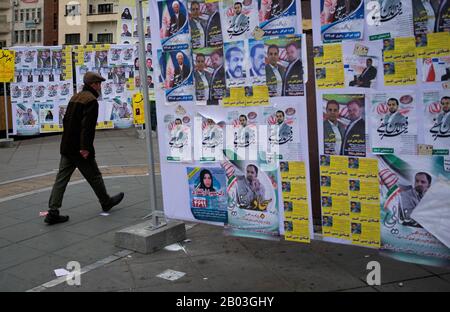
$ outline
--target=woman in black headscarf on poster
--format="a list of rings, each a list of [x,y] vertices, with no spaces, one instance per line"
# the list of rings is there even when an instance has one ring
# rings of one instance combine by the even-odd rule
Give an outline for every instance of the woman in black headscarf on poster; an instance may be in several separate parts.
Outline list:
[[[129,8],[125,8],[121,16],[121,19],[130,20],[132,19],[132,16],[130,12]]]

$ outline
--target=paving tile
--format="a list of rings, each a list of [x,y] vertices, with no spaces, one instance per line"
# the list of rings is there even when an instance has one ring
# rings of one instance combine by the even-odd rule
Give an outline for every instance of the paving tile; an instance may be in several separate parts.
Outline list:
[[[50,226],[43,224],[38,224],[30,222],[23,222],[25,223],[20,223],[10,227],[5,228],[0,231],[0,238],[3,238],[13,242],[18,242],[42,235],[52,230],[56,230],[57,226]]]
[[[16,224],[21,223],[24,221],[16,218],[13,218],[5,215],[1,215],[0,218],[0,229],[2,229]]]
[[[450,292],[450,283],[444,280],[437,277],[429,277],[420,279],[406,281],[402,282],[403,285],[401,286],[397,283],[387,284],[383,284],[380,286],[376,286],[376,289],[382,292]]]
[[[25,291],[34,287],[32,282],[26,279],[22,279],[15,276],[7,272],[0,272],[0,292],[21,292]]]
[[[44,255],[44,252],[28,247],[16,244],[13,244],[6,247],[0,249],[0,271],[4,270],[15,265],[19,264],[40,256]]]
[[[22,245],[30,247],[47,252],[53,252],[64,248],[72,245],[75,243],[88,239],[89,237],[87,236],[65,231],[63,230],[59,230],[57,231],[52,231],[46,234],[27,240],[21,242],[21,246]]]
[[[2,238],[0,238],[0,249],[10,245],[13,244],[12,242]],[[1,255],[1,251],[0,253]]]
[[[123,225],[122,223],[115,222],[106,218],[98,216],[86,221],[85,221],[72,225],[66,227],[65,230],[71,232],[89,236],[95,236],[106,232],[119,227]]]

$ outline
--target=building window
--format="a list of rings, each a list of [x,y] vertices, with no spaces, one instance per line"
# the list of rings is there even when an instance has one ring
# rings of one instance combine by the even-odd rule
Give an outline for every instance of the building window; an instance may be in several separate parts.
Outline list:
[[[37,11],[37,18],[41,20],[42,20],[42,12],[41,8],[38,8]]]
[[[113,43],[113,34],[111,33],[107,33],[103,34],[98,34],[97,37],[97,42],[100,43]]]
[[[36,10],[35,9],[31,9],[31,17],[33,21],[36,17]]]
[[[5,15],[0,15],[0,23],[2,24],[7,23],[7,16]]]
[[[27,8],[25,12],[26,19],[24,20],[29,21],[30,19],[30,10],[28,9]]]
[[[93,34],[91,33],[89,33],[89,37],[88,41],[91,42],[93,42]]]
[[[24,32],[22,29],[20,32],[20,43],[24,43]]]
[[[37,42],[41,42],[42,40],[42,32],[39,28],[37,31],[36,40]]]
[[[24,11],[22,8],[20,11],[20,22],[23,22],[24,20]]]
[[[89,6],[89,14],[95,14],[95,9],[93,5],[91,3]]]
[[[32,29],[34,30],[31,30],[31,42],[36,42],[36,30]]]
[[[14,45],[15,44],[19,43],[19,31],[15,31],[14,41]]]
[[[7,45],[6,41],[0,41],[0,48],[3,48],[7,46]]]
[[[19,10],[16,9],[14,13],[15,18],[14,21],[17,22],[19,21]]]
[[[30,30],[26,30],[25,37],[25,41],[26,43],[30,43]]]
[[[74,5],[67,5],[66,4],[65,11],[66,9],[65,16],[76,16],[81,14],[80,11],[80,5],[78,4]]]
[[[113,13],[113,4],[102,4],[98,5],[98,14],[109,14]]]
[[[76,34],[66,34],[65,37],[65,44],[72,44],[72,45],[76,44],[80,44],[80,34],[78,33]]]

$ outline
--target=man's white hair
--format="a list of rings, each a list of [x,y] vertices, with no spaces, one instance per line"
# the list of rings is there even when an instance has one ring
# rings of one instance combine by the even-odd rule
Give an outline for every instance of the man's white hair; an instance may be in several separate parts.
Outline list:
[[[172,7],[173,9],[176,3],[179,7],[180,5],[178,1],[174,1],[172,4]]]
[[[176,55],[176,57],[177,59],[180,54],[184,59],[184,56],[182,52],[178,52]]]

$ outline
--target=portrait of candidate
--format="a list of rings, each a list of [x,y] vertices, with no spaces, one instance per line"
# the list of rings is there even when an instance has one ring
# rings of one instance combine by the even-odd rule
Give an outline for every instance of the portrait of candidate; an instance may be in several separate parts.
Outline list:
[[[280,16],[291,4],[294,1],[292,0],[272,0],[270,5],[270,9],[268,13],[267,19],[269,19]]]
[[[211,55],[211,65],[214,69],[214,70],[211,76],[211,81],[209,85],[210,86],[209,91],[210,91],[209,96],[209,100],[217,100],[222,99],[224,95],[225,85],[225,72],[223,64],[223,55],[221,50],[215,50]]]
[[[360,213],[361,211],[361,206],[359,202],[351,202],[351,212],[354,213]]]
[[[331,178],[327,176],[322,176],[321,179],[321,186],[328,187],[332,186],[331,185]]]
[[[351,230],[352,234],[361,234],[361,224],[359,223],[352,223],[351,226]]]
[[[241,175],[237,175],[237,189],[236,187],[237,195],[237,201],[239,208],[244,209],[248,209],[253,210],[258,209],[258,204],[265,202],[265,189],[263,185],[260,181],[258,177],[259,169],[254,165],[251,164],[246,167],[246,176]]]
[[[349,141],[357,139],[365,141],[365,121],[362,116],[363,112],[363,108],[361,103],[357,100],[352,100],[347,104],[348,112],[348,118],[350,119],[350,123],[347,127],[345,132],[341,151],[341,155],[350,155],[353,143]]]
[[[361,0],[322,0],[321,22],[323,26],[324,25],[339,21],[345,18],[355,11],[359,6],[361,4]]]
[[[124,8],[124,10],[122,14],[121,15],[121,19],[131,20],[132,18],[132,16],[130,12],[129,8]]]
[[[44,49],[46,50],[40,50],[38,53],[38,68],[51,68],[52,66],[51,59],[51,55],[50,50]]]
[[[388,110],[389,108],[389,113],[385,115],[383,122],[386,126],[390,126],[388,127],[394,129],[398,126],[402,126],[407,123],[407,118],[400,113],[399,110],[399,101],[395,98],[390,98],[387,102]]]
[[[202,169],[200,173],[199,182],[197,189],[205,191],[213,192],[217,191],[214,189],[213,182],[213,177],[210,171],[206,169]]]
[[[326,77],[326,68],[317,68],[316,71],[316,79],[318,80],[325,79]]]
[[[270,96],[273,97],[282,95],[283,87],[283,83],[285,75],[285,68],[278,64],[279,60],[279,49],[277,45],[269,45],[267,52],[268,63],[265,67],[266,77],[266,83],[268,87]]]
[[[323,47],[317,46],[316,45],[313,49],[313,57],[323,57]]]
[[[411,214],[419,203],[430,187],[432,183],[432,179],[431,175],[425,172],[419,172],[415,175],[414,184],[414,188],[412,185],[405,187],[401,187],[400,199],[399,210],[399,215],[400,223],[405,226],[418,227],[422,227],[415,220],[411,218]]]
[[[288,141],[292,136],[292,127],[288,125],[285,121],[285,114],[282,110],[278,110],[275,115],[276,115],[276,120],[278,129],[278,141],[279,143],[283,142],[284,143]]]
[[[244,63],[244,53],[239,47],[235,46],[226,51],[225,57],[226,61],[226,78],[228,79],[232,79],[245,78]]]
[[[297,85],[303,82],[303,67],[301,59],[301,49],[298,42],[290,42],[286,47],[286,53],[289,64],[286,70],[286,73],[284,79],[284,83],[282,96],[296,95],[298,93],[295,91],[290,90],[298,88],[292,88],[292,85]]]
[[[127,24],[123,24],[122,27],[122,31],[121,36],[124,37],[130,37],[132,36],[131,32],[130,32]]]
[[[331,197],[323,196],[322,199],[322,207],[332,207],[332,201]]]
[[[287,162],[280,162],[280,172],[289,172],[289,166]]]
[[[177,65],[175,68],[174,75],[174,81],[173,85],[176,86],[180,84],[186,79],[187,79],[190,73],[190,69],[188,64],[185,64],[185,58],[183,53],[179,51],[176,55]]]
[[[195,81],[196,99],[199,100],[207,100],[209,92],[209,82],[211,79],[211,74],[205,70],[206,65],[205,61],[206,61],[205,55],[201,53],[197,53],[195,60],[195,66],[194,77]]]
[[[233,6],[234,12],[229,28],[227,31],[231,37],[235,36],[240,35],[249,29],[249,17],[243,14],[243,6],[242,2],[235,2]]]
[[[436,18],[436,22],[434,31],[437,32],[449,32],[450,30],[450,24],[449,20],[450,12],[450,1],[448,0],[441,0],[437,11]]]
[[[450,98],[449,96],[445,96],[441,98],[440,104],[442,111],[438,116],[436,120],[436,124],[440,125],[441,133],[450,133]]]
[[[345,134],[345,127],[338,119],[340,115],[340,107],[338,102],[334,100],[328,100],[326,106],[326,110],[325,119],[323,123],[324,143],[327,147],[326,149],[332,154],[338,154],[341,152],[343,139]]]
[[[191,31],[192,45],[193,48],[201,48],[205,47],[205,38],[206,40],[205,32],[205,28],[204,21],[200,18],[201,16],[200,5],[198,1],[191,1],[189,22]]]
[[[186,21],[186,15],[181,12],[180,7],[180,3],[177,1],[173,1],[172,4],[172,12],[170,12],[170,22],[169,35],[171,36],[175,34],[182,28]]]
[[[415,39],[416,47],[426,47],[427,45],[427,36],[425,35],[419,34],[415,36]]]
[[[170,136],[171,138],[169,142],[169,146],[175,147],[178,148],[182,148],[187,138],[187,136],[183,130],[182,120],[178,118],[174,120],[174,126],[172,130],[171,131]]]
[[[206,24],[206,46],[208,47],[217,46],[222,44],[222,40],[221,21],[219,11],[219,6],[218,2],[209,2],[205,3],[206,9],[206,13],[209,17]]]
[[[349,86],[368,88],[372,87],[371,86],[371,81],[376,78],[377,74],[377,68],[373,66],[373,60],[369,57],[366,61],[366,67],[363,71],[359,76],[355,76],[353,81],[350,82]]]
[[[252,77],[265,76],[265,56],[264,45],[262,44],[257,44],[252,47],[252,48],[250,52],[250,55],[252,66],[250,70],[250,76]]]
[[[394,39],[384,39],[383,42],[383,50],[386,51],[394,50],[395,46],[395,42]]]
[[[415,23],[420,25],[417,29],[422,33],[445,32],[450,30],[450,26],[448,22],[448,18],[450,11],[450,1],[446,0],[413,0],[413,18]]]
[[[329,166],[330,164],[330,157],[326,155],[321,155],[320,160],[320,166]]]
[[[326,227],[331,227],[332,225],[332,217],[330,216],[323,216],[323,220],[322,225]]]
[[[384,75],[391,75],[395,74],[395,67],[394,63],[384,63]]]
[[[358,158],[354,158],[350,157],[348,160],[348,168],[353,169],[358,169],[359,167],[359,162]]]

